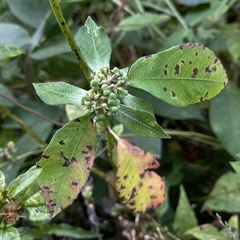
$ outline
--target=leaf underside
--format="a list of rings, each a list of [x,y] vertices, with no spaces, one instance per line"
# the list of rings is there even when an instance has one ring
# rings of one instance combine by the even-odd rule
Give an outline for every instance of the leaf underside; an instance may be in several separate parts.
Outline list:
[[[212,51],[202,45],[193,43],[173,47],[162,52],[148,56],[142,57],[135,62],[130,69],[128,77],[128,83],[130,86],[142,89],[172,105],[177,106],[185,106],[199,102],[213,97],[223,89],[227,82],[227,77],[223,66],[219,60]]]
[[[154,171],[145,171],[150,168],[157,168],[160,166],[158,162],[152,155],[150,152],[146,152],[143,150],[124,139],[119,139],[117,147],[118,163],[117,180],[116,185],[119,196],[123,203],[134,212],[139,212],[143,213],[150,208],[156,208],[163,202],[165,194],[165,184],[160,176],[158,176]]]
[[[82,187],[86,182],[89,176],[95,155],[96,143],[96,132],[91,121],[86,117],[72,121],[67,124],[55,133],[50,143],[44,152],[41,159],[37,164],[37,166],[43,169],[38,178],[38,183],[40,187],[51,216],[52,218],[61,211],[72,203],[78,195]]]

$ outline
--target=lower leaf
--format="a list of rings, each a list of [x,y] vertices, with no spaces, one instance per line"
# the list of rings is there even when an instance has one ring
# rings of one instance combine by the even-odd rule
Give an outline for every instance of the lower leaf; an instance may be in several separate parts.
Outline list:
[[[94,127],[89,118],[83,116],[83,118],[72,121],[56,132],[49,145],[44,152],[41,159],[37,164],[38,167],[42,168],[42,171],[38,178],[38,183],[40,187],[51,216],[52,218],[73,202],[78,195],[82,187],[88,179],[95,155],[96,143],[96,132]]]
[[[159,167],[158,161],[154,158],[150,152],[146,152],[138,147],[123,139],[119,139],[117,148],[118,162],[117,180],[116,185],[120,198],[126,206],[135,212],[139,212],[143,213],[150,208],[156,208],[163,202],[165,194],[165,184],[160,176],[158,176],[154,171],[145,171],[150,168],[155,168]]]

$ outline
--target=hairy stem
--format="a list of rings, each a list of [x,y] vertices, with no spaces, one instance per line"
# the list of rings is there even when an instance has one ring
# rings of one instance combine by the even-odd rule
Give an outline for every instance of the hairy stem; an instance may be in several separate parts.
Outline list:
[[[80,51],[75,42],[73,37],[64,17],[63,16],[58,0],[49,0],[51,6],[54,14],[59,25],[63,33],[77,60],[79,64],[82,69],[84,74],[87,79],[91,79],[91,74],[86,64]]]

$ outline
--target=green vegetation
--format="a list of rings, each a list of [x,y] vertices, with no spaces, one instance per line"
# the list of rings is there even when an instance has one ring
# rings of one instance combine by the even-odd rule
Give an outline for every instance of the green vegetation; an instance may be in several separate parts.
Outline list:
[[[1,17],[0,28],[0,132],[0,233],[1,239],[158,239],[162,240],[181,239],[232,239],[239,239],[240,147],[239,132],[240,127],[239,90],[240,36],[239,3],[233,0],[163,1],[133,1],[25,0],[2,0],[0,4]]]

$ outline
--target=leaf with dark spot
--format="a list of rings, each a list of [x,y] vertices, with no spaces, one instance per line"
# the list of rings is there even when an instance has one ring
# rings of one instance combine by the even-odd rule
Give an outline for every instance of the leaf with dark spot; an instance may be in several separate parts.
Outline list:
[[[72,182],[73,187],[74,186],[78,186],[78,183],[76,182]]]
[[[64,141],[62,140],[60,141],[59,142],[60,145],[65,145]]]
[[[89,151],[92,151],[92,146],[90,145],[88,145],[86,146]]]
[[[88,117],[82,117],[81,121],[77,120],[71,121],[56,132],[47,148],[44,152],[43,156],[49,156],[48,158],[44,157],[36,164],[42,168],[42,171],[37,180],[45,200],[47,206],[52,218],[74,201],[78,195],[82,187],[86,182],[88,180],[95,153],[96,145],[96,130]],[[91,146],[91,153],[86,146]],[[63,141],[65,143],[60,146],[58,145]],[[86,161],[86,157],[90,158],[89,162]],[[87,155],[81,151],[88,151]],[[73,186],[75,187],[68,187]]]
[[[135,212],[145,212],[148,208],[159,206],[163,202],[165,193],[165,185],[162,179],[154,172],[145,170],[152,168],[157,168],[160,166],[157,160],[150,153],[143,150],[127,141],[123,139],[119,139],[117,148],[118,162],[119,166],[117,172],[117,179],[116,185],[120,198],[126,206]],[[153,198],[150,196],[157,196]],[[158,190],[161,188],[161,191]]]
[[[220,92],[227,82],[227,76],[224,68],[220,61],[211,50],[200,44],[195,43],[191,43],[173,47],[153,55],[148,59],[143,57],[137,60],[131,67],[128,74],[128,80],[127,82],[130,86],[141,89],[151,94],[156,97],[161,99],[174,106],[186,106],[190,104],[198,103],[200,100],[204,100],[205,93],[208,92],[208,96],[207,99],[211,99]],[[167,86],[168,92],[164,91]],[[171,95],[174,91],[175,96]]]
[[[178,64],[177,64],[174,69],[175,69],[175,71],[174,75],[178,75],[179,73],[179,68],[180,68]]]

